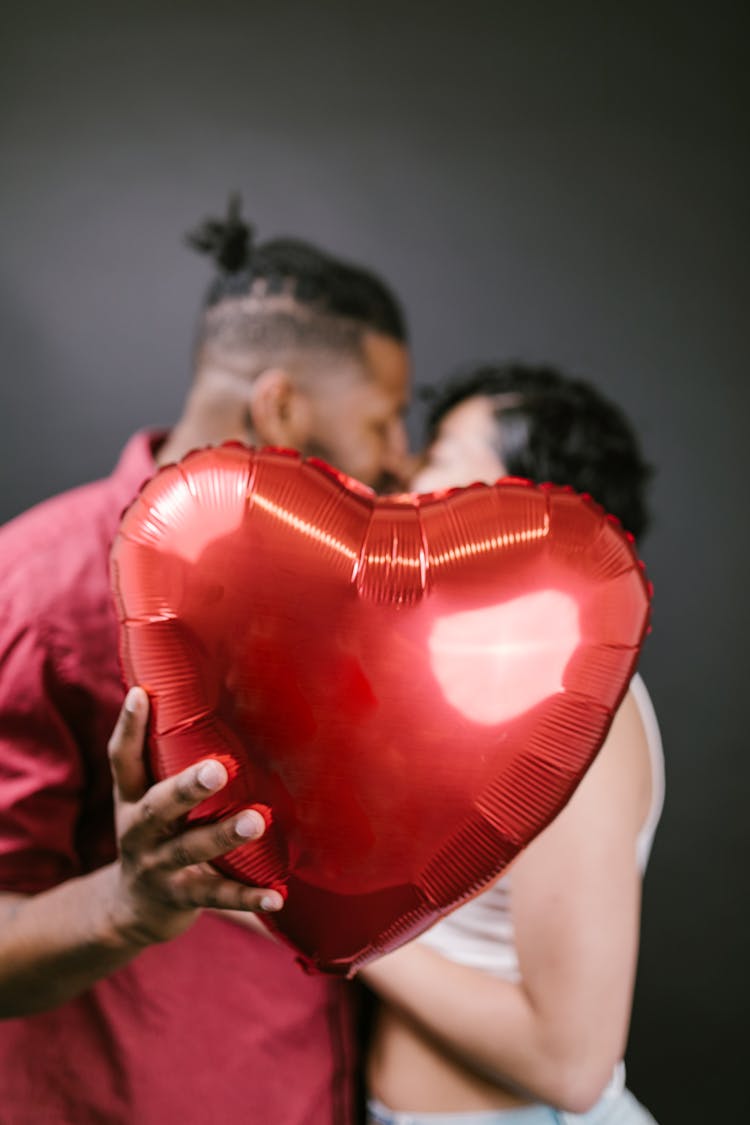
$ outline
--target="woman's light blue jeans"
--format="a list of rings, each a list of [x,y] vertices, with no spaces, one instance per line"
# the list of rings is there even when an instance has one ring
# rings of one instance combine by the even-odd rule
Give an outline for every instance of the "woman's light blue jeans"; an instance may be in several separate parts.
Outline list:
[[[531,1105],[517,1109],[458,1113],[395,1113],[375,1100],[368,1102],[368,1122],[372,1125],[656,1125],[654,1119],[626,1089],[613,1096],[606,1096],[585,1114],[568,1113],[543,1105]]]

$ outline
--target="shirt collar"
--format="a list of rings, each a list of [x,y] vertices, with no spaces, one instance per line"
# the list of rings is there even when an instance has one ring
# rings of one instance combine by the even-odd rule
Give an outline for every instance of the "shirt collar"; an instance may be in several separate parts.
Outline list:
[[[167,431],[147,430],[134,434],[124,448],[110,478],[115,490],[122,509],[129,505],[143,486],[156,472],[158,467],[154,457],[167,435]]]

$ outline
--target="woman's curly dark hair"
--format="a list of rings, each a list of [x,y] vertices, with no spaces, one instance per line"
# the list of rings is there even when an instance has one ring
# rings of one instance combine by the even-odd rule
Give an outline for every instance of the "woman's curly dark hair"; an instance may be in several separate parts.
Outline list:
[[[623,527],[640,539],[651,522],[645,494],[654,469],[644,460],[635,431],[621,409],[583,379],[571,378],[551,367],[533,367],[518,363],[482,365],[457,375],[432,397],[427,422],[429,441],[434,438],[443,416],[460,403],[477,395],[493,400],[497,430],[497,452],[509,475],[572,487],[577,492],[587,493],[622,522]]]

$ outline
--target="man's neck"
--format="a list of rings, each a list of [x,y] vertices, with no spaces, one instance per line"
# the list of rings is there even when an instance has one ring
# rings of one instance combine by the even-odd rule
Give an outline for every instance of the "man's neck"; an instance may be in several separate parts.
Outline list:
[[[253,439],[249,432],[245,390],[246,383],[220,369],[210,369],[200,373],[194,384],[181,417],[155,456],[159,466],[177,461],[193,450],[231,440],[247,442]]]

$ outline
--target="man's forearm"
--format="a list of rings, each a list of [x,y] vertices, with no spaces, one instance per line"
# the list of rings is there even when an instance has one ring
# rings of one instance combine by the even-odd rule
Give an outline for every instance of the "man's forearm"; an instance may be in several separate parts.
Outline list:
[[[82,993],[98,980],[123,966],[145,947],[132,934],[125,935],[118,926],[114,909],[116,899],[117,865],[112,864],[91,874],[68,881],[51,890],[32,896],[0,895],[0,1018],[17,1017],[52,1008]]]
[[[204,908],[271,912],[282,908],[283,899],[277,890],[248,886],[224,877],[208,866],[216,857],[262,836],[266,822],[256,809],[244,809],[221,821],[195,827],[185,823],[189,811],[225,785],[229,777],[223,764],[209,758],[149,787],[142,758],[149,703],[143,689],[130,689],[108,747],[114,780],[115,820],[120,860],[96,871],[34,896],[0,895],[0,1019],[21,1016],[54,1007],[82,993],[95,982],[122,967],[148,945],[177,937],[195,922]]]

